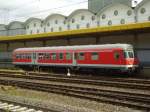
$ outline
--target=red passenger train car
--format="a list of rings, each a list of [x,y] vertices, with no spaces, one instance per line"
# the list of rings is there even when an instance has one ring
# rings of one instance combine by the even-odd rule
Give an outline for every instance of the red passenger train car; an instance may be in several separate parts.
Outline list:
[[[138,69],[139,65],[139,61],[138,60],[134,55],[134,53],[133,46],[129,44],[106,44],[102,45],[88,45],[70,46],[50,47],[46,47],[26,48],[19,48],[13,51],[13,64],[17,65],[18,66],[38,66],[43,67],[41,66],[56,67],[75,68],[85,68],[98,69],[113,70],[117,70],[123,72],[134,72]]]

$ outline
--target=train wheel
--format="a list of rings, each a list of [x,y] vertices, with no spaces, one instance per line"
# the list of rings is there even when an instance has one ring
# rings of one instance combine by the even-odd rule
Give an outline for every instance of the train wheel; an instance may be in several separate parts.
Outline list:
[[[34,66],[33,68],[34,70],[32,71],[36,72],[40,72],[40,66]]]
[[[127,74],[130,75],[128,76],[133,75],[134,71],[132,68],[129,68],[127,72]]]

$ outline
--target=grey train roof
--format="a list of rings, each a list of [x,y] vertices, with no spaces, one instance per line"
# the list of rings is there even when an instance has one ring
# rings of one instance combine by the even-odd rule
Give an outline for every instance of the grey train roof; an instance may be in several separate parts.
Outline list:
[[[129,44],[105,44],[101,45],[84,45],[70,46],[62,46],[48,47],[40,47],[26,48],[19,48],[15,50],[15,52],[18,51],[32,51],[47,50],[76,50],[83,49],[83,50],[88,48],[89,49],[93,49],[97,48],[95,49],[99,48],[103,49],[114,48],[121,48],[125,50],[128,49],[133,49],[133,46]]]

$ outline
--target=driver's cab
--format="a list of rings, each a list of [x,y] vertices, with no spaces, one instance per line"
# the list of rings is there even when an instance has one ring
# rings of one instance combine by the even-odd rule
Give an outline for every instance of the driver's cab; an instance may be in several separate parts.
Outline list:
[[[125,62],[128,67],[129,68],[133,68],[138,67],[139,63],[138,59],[137,58],[134,53],[133,49],[126,49],[128,50],[124,50],[124,54]]]

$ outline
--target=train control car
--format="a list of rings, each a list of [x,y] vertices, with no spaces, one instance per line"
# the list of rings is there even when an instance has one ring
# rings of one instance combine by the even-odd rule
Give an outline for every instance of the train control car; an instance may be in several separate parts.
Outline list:
[[[134,55],[134,53],[133,46],[129,44],[105,44],[103,45],[88,45],[70,46],[50,47],[46,47],[26,48],[19,48],[13,51],[13,64],[17,65],[18,66],[24,66],[28,67],[28,66],[32,67],[36,66],[43,67],[47,66],[48,67],[56,67],[75,68],[89,68],[93,69],[102,70],[104,69],[109,71],[111,70],[125,72],[133,72],[137,71],[139,66],[139,62],[137,58]]]

